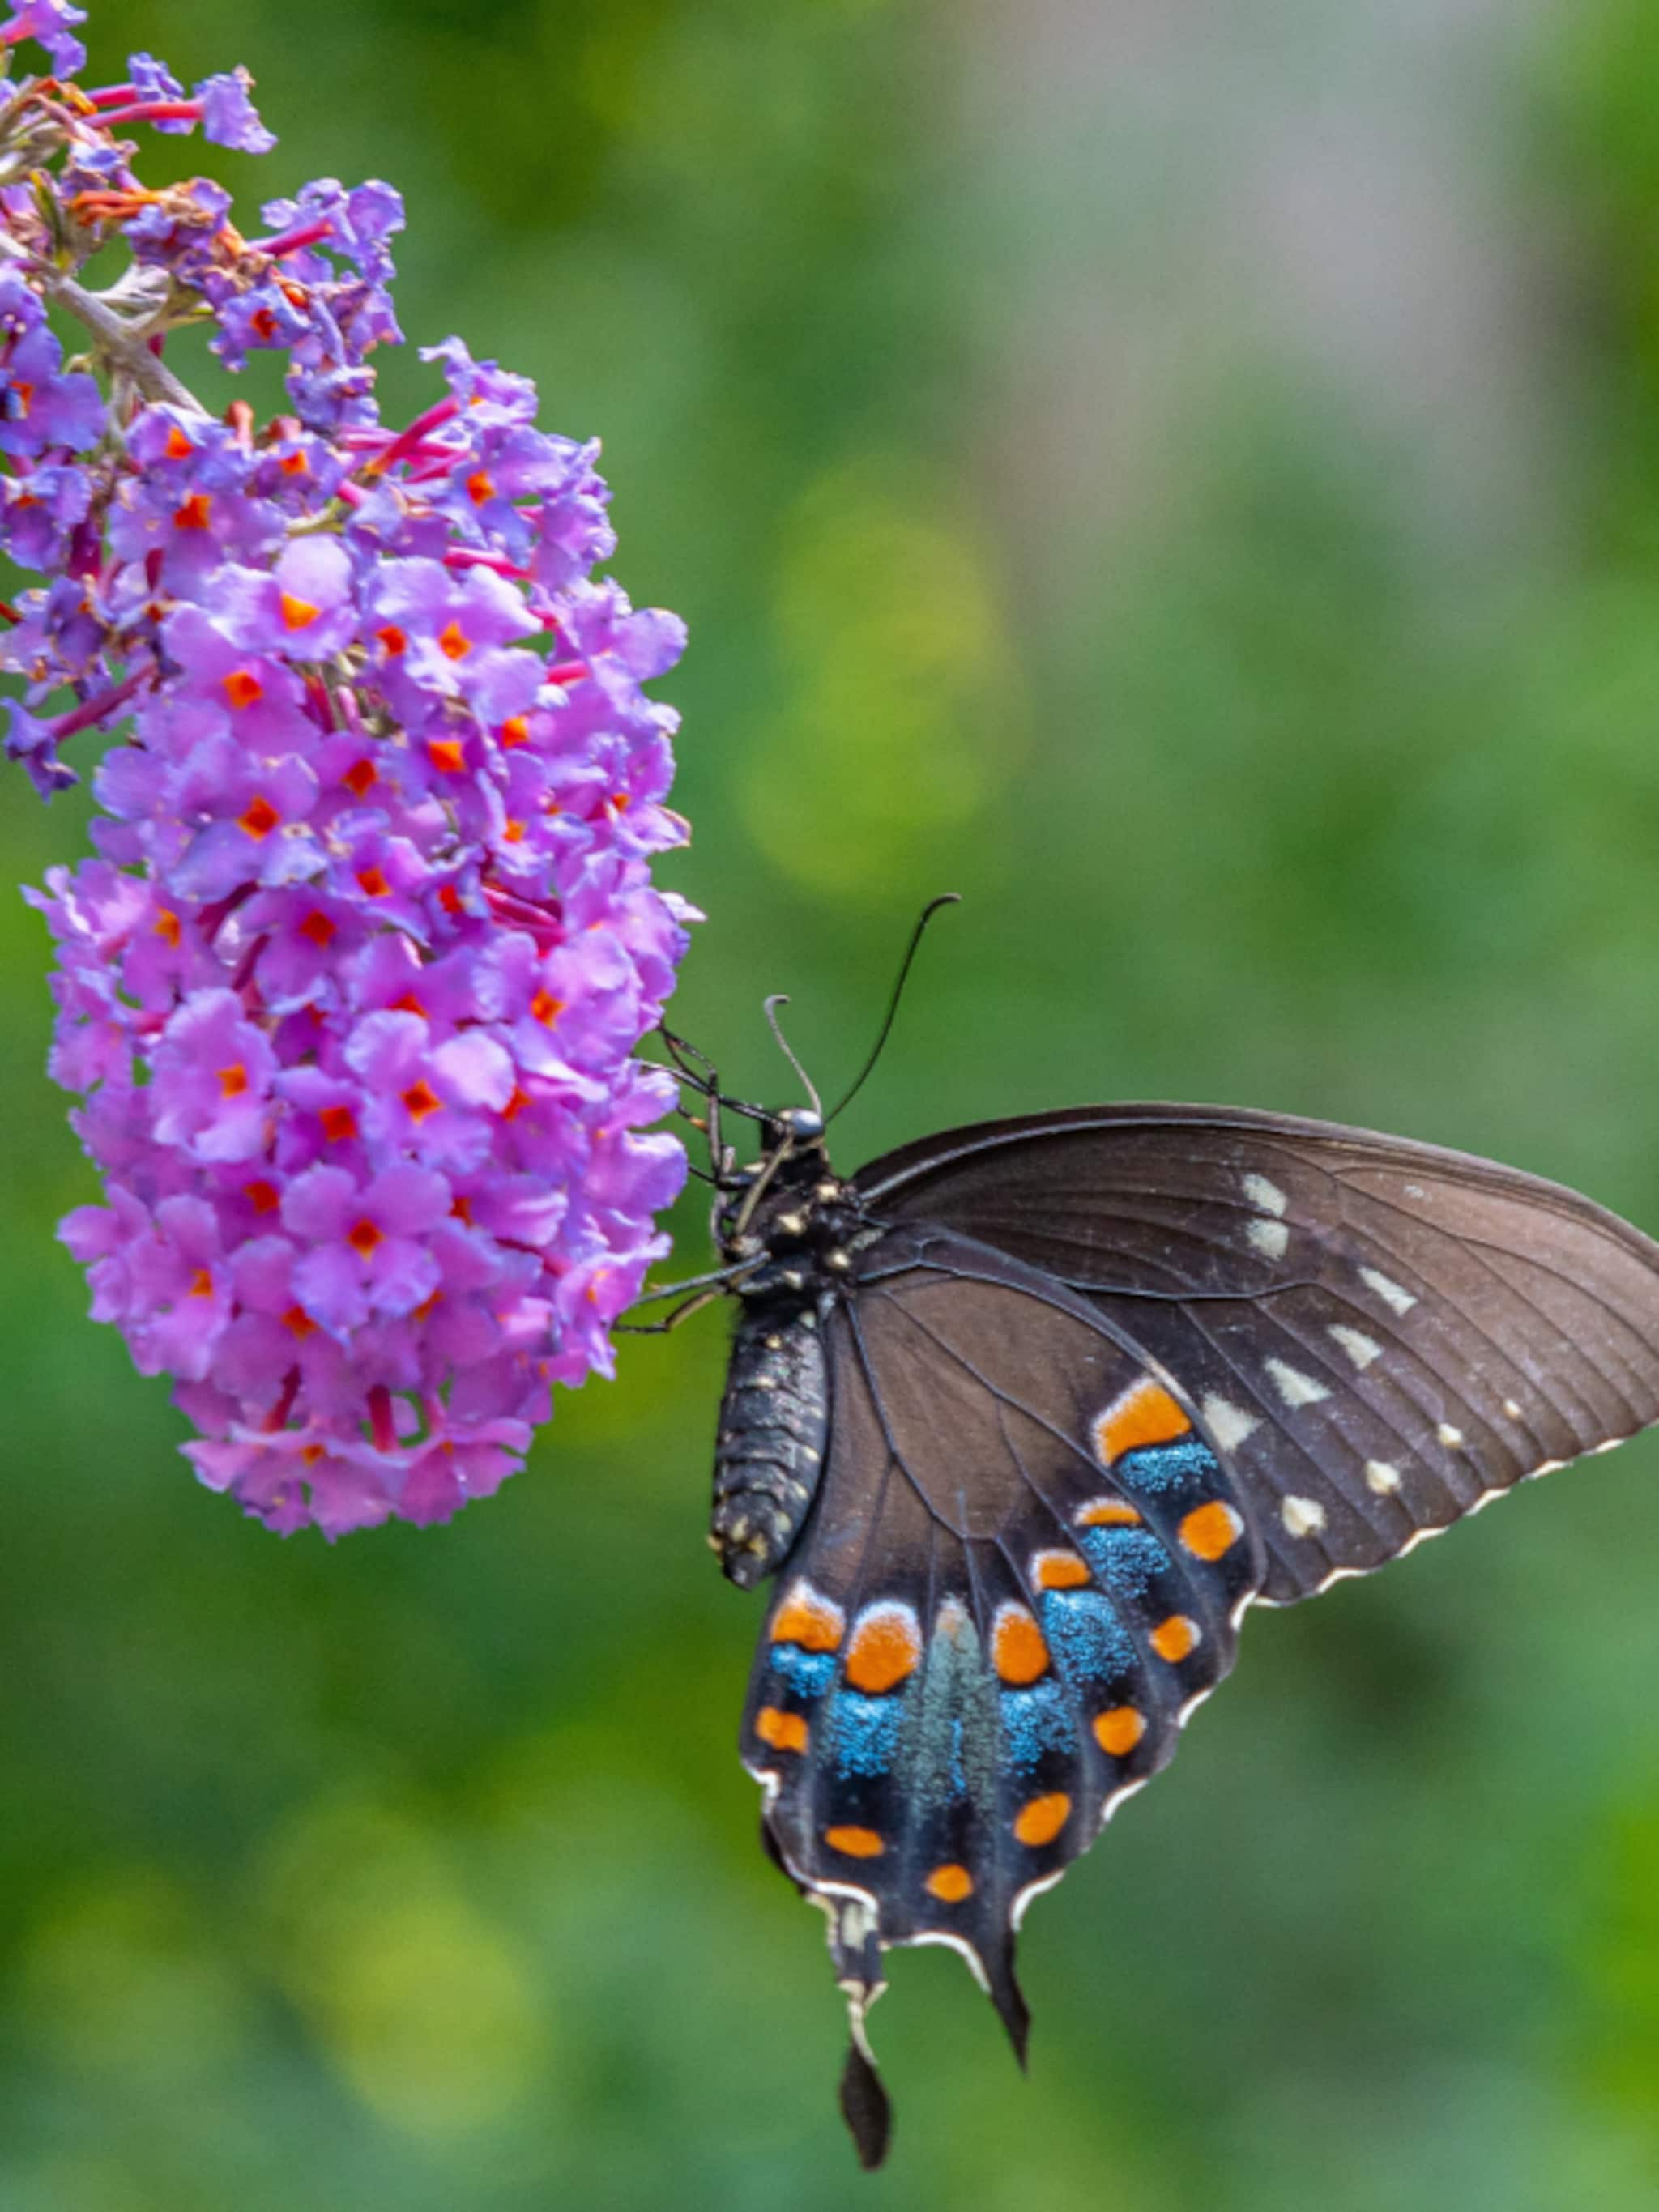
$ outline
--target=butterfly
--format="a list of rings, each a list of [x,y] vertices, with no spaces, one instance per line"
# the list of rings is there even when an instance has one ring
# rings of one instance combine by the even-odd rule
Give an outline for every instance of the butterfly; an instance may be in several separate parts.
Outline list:
[[[1247,1609],[1291,1604],[1387,1564],[1525,1480],[1620,1442],[1659,1418],[1659,1244],[1573,1191],[1472,1156],[1313,1120],[1185,1104],[1085,1107],[947,1130],[893,1151],[844,1180],[830,1167],[819,1109],[759,1109],[726,1098],[702,1061],[721,1268],[687,1285],[680,1313],[725,1291],[740,1304],[717,1435],[710,1544],[738,1587],[773,1581],[740,1729],[742,1759],[763,1790],[763,1842],[782,1870],[828,1917],[828,1943],[851,2024],[841,2106],[865,2166],[882,2161],[891,2122],[866,2028],[890,1948],[939,1942],[959,1952],[989,1996],[1023,2064],[1029,2022],[1013,1961],[1022,1915],[1173,1754],[1185,1722],[1230,1671]],[[719,1136],[721,1106],[757,1121],[759,1158],[743,1167]]]

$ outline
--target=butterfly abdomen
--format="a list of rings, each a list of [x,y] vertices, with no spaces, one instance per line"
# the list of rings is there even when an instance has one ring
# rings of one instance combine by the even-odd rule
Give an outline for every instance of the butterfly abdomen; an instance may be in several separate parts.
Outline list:
[[[717,1437],[710,1541],[727,1577],[741,1588],[750,1588],[774,1571],[789,1551],[817,1487],[828,1426],[826,1369],[815,1310],[797,1302],[775,1304],[769,1301],[744,1311],[736,1335]]]

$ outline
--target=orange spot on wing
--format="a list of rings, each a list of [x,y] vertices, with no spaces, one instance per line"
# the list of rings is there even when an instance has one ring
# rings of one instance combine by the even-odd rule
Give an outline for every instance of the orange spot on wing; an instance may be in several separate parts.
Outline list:
[[[1079,1587],[1091,1582],[1091,1573],[1086,1563],[1079,1553],[1066,1550],[1050,1550],[1036,1553],[1031,1564],[1032,1579],[1039,1589],[1054,1589]]]
[[[1193,1510],[1182,1519],[1179,1533],[1182,1545],[1192,1555],[1206,1561],[1218,1560],[1241,1538],[1244,1525],[1241,1516],[1230,1505],[1217,1499]]]
[[[771,1706],[763,1706],[755,1716],[754,1732],[760,1741],[775,1749],[805,1754],[809,1744],[808,1722],[801,1716]]]
[[[1124,1454],[1133,1449],[1176,1441],[1191,1432],[1190,1419],[1167,1390],[1148,1377],[1143,1377],[1120,1395],[1095,1422],[1093,1433],[1096,1452],[1103,1463],[1109,1466]]]
[[[1188,1617],[1176,1614],[1168,1617],[1152,1632],[1150,1640],[1154,1651],[1168,1662],[1176,1663],[1186,1658],[1200,1642],[1201,1632],[1197,1624]]]
[[[1145,1735],[1147,1724],[1144,1715],[1133,1706],[1120,1706],[1101,1713],[1093,1720],[1093,1732],[1101,1747],[1112,1756],[1121,1758],[1133,1750]]]
[[[1005,1683],[1021,1686],[1036,1681],[1050,1666],[1048,1647],[1033,1616],[1024,1607],[1009,1604],[1000,1609],[992,1630],[992,1656],[996,1673]]]
[[[774,1617],[769,1637],[773,1643],[794,1642],[808,1651],[833,1651],[838,1648],[846,1626],[843,1610],[802,1580],[795,1583]]]
[[[885,1848],[883,1839],[875,1831],[861,1826],[847,1826],[830,1827],[824,1832],[824,1841],[832,1849],[843,1855],[859,1858],[872,1858],[882,1855]]]
[[[968,1869],[958,1863],[950,1863],[937,1867],[925,1878],[924,1887],[931,1895],[945,1903],[952,1904],[963,1901],[973,1893],[975,1883]]]
[[[1012,1825],[1016,1839],[1030,1848],[1041,1847],[1054,1841],[1064,1827],[1071,1809],[1071,1800],[1066,1793],[1056,1792],[1030,1800],[1017,1815]]]
[[[855,1625],[844,1662],[845,1678],[856,1690],[878,1695],[896,1686],[912,1674],[921,1656],[921,1639],[915,1620],[907,1607],[889,1603],[869,1607]]]
[[[1079,1509],[1074,1517],[1079,1526],[1139,1526],[1143,1517],[1137,1509],[1124,1500],[1103,1498],[1090,1501]]]

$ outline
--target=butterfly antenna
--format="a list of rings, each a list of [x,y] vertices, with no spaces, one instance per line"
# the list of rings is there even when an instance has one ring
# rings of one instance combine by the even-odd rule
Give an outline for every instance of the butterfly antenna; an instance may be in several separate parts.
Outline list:
[[[763,1008],[765,1016],[780,1049],[807,1094],[813,1109],[823,1120],[822,1103],[816,1088],[782,1032],[776,1009],[791,1002],[787,994],[775,993],[765,1000]]]
[[[925,933],[933,915],[944,907],[961,902],[961,894],[948,893],[937,896],[926,905],[915,924],[876,1041],[857,1077],[826,1118],[826,1127],[850,1103],[876,1066],[893,1026],[908,977]]]

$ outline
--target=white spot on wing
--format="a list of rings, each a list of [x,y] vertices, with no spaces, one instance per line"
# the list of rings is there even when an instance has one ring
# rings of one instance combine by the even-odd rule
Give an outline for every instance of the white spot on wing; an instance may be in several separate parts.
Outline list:
[[[1287,1200],[1285,1193],[1264,1176],[1253,1172],[1243,1176],[1243,1188],[1250,1204],[1263,1212],[1276,1216],[1281,1216],[1286,1212]]]
[[[1390,1463],[1373,1460],[1366,1462],[1364,1475],[1369,1487],[1378,1495],[1388,1495],[1398,1490],[1402,1479],[1399,1469]]]
[[[1462,1446],[1465,1440],[1462,1431],[1453,1425],[1443,1422],[1437,1426],[1437,1434],[1438,1442],[1448,1449],[1455,1449]]]
[[[1257,1218],[1250,1221],[1247,1232],[1248,1241],[1257,1251],[1272,1259],[1281,1258],[1285,1252],[1289,1240],[1289,1229],[1281,1220]]]
[[[1508,1418],[1517,1420],[1522,1418],[1522,1408],[1513,1398],[1506,1398],[1503,1402],[1503,1411]]]
[[[1205,1397],[1200,1408],[1201,1418],[1218,1448],[1224,1452],[1233,1450],[1261,1425],[1259,1419],[1218,1395],[1211,1394]]]
[[[1343,1325],[1332,1325],[1327,1332],[1345,1352],[1358,1370],[1363,1370],[1382,1355],[1382,1348],[1376,1340],[1358,1329]]]
[[[1320,1533],[1325,1526],[1327,1516],[1324,1508],[1318,1501],[1297,1496],[1287,1496],[1281,1503],[1280,1517],[1286,1530],[1292,1537],[1304,1538]]]
[[[1324,1385],[1277,1358],[1268,1358],[1265,1369],[1287,1407],[1294,1408],[1319,1402],[1329,1397],[1330,1392]]]
[[[1403,1316],[1411,1310],[1419,1301],[1416,1297],[1379,1271],[1370,1267],[1362,1267],[1360,1271],[1361,1279],[1397,1314]]]

